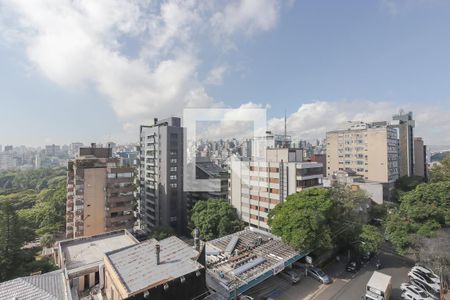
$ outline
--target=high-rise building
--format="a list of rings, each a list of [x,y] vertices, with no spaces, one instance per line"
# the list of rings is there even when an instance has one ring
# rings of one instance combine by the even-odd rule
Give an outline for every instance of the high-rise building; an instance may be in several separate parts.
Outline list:
[[[348,122],[342,129],[331,131],[326,133],[327,171],[327,176],[331,176],[338,171],[353,171],[367,180],[375,181],[383,183],[393,183],[399,176],[398,140],[396,128],[384,122],[365,123],[361,122]]]
[[[140,218],[145,230],[148,232],[153,228],[160,226],[169,226],[179,233],[186,233],[187,213],[185,199],[183,191],[183,183],[184,129],[181,125],[181,118],[172,117],[167,119],[161,120],[155,119],[154,125],[148,126],[144,125],[140,126],[140,166],[139,170],[140,188]]]
[[[398,130],[399,146],[399,176],[414,176],[414,132],[415,122],[413,119],[413,112],[404,113],[403,111],[400,111],[399,114],[393,116],[393,120],[391,123],[392,126]]]
[[[230,167],[229,192],[229,201],[236,208],[240,218],[250,226],[256,227],[268,232],[269,228],[267,223],[269,211],[274,208],[277,204],[283,202],[288,195],[298,192],[311,187],[317,187],[322,185],[322,171],[323,165],[316,162],[302,162],[303,153],[301,149],[278,148],[280,149],[266,149],[266,158],[264,161],[258,160],[253,161],[247,160],[231,160]]]
[[[90,148],[80,148],[80,152],[79,157],[68,162],[67,194],[66,213],[66,237],[71,238],[94,235],[119,229],[130,229],[133,227],[135,218],[134,213],[134,197],[133,193],[135,189],[133,184],[134,176],[134,168],[122,164],[120,158],[111,158],[111,148],[96,148],[94,143]]]
[[[82,146],[83,148],[83,143],[79,142],[74,142],[69,145],[69,149],[68,151],[69,157],[74,158],[79,154],[79,151]]]
[[[17,162],[12,153],[7,152],[5,151],[6,152],[0,153],[0,170],[12,170],[16,169],[17,166]]]
[[[422,138],[421,137],[417,137],[415,138],[414,139],[414,175],[422,177],[426,180],[427,180],[427,168],[426,151],[426,147]]]

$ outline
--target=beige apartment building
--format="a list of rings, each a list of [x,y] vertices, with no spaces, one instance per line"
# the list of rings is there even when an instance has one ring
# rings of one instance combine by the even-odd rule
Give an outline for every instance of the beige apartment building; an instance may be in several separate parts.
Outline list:
[[[335,173],[339,171],[352,171],[361,176],[367,180],[383,183],[393,183],[399,176],[399,143],[396,129],[392,126],[384,122],[365,123],[361,122],[348,122],[342,129],[331,131],[326,133],[327,161],[327,176],[330,177]]]
[[[268,220],[268,213],[272,209],[279,203],[283,202],[288,195],[298,192],[311,187],[317,187],[322,185],[322,173],[323,165],[316,162],[306,162],[302,161],[303,153],[301,149],[294,149],[282,148],[280,149],[267,149],[266,159],[263,161],[252,161],[232,160],[230,166],[229,193],[229,202],[236,208],[240,218],[250,226],[269,231]]]
[[[94,235],[120,229],[132,229],[135,220],[133,210],[134,202],[134,168],[122,165],[120,158],[111,158],[111,148],[96,148],[94,144],[91,148],[81,148],[79,157],[68,162],[67,191],[66,214],[66,238],[73,238]]]

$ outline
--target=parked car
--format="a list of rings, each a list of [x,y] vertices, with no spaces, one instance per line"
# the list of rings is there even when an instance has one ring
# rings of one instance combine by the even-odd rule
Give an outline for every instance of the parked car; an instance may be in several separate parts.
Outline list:
[[[425,284],[428,288],[426,289],[434,293],[439,293],[440,291],[440,285],[435,282],[430,278],[422,273],[418,271],[413,268],[408,274],[408,277],[412,280]]]
[[[429,278],[433,281],[438,284],[440,284],[440,279],[438,275],[437,275],[430,269],[420,265],[417,265],[413,267],[412,270],[414,270]]]
[[[356,273],[361,267],[361,265],[359,261],[357,260],[352,260],[348,262],[345,268],[348,272]]]
[[[421,295],[409,290],[408,290],[401,292],[401,297],[402,299],[415,300],[433,300],[435,299],[428,296],[426,296],[422,297]]]
[[[362,261],[365,262],[371,261],[370,260],[374,255],[374,253],[372,252],[362,252],[360,256]]]
[[[415,294],[420,296],[420,299],[435,299],[435,297],[429,294],[426,290],[422,288],[417,286],[410,283],[402,283],[400,287],[400,288],[402,291],[403,292],[408,291]]]
[[[299,282],[300,282],[301,279],[298,273],[292,270],[285,270],[281,272],[280,275],[282,277],[289,281],[291,284],[295,284]]]
[[[310,267],[307,271],[308,275],[309,275],[314,278],[320,282],[324,284],[328,284],[332,283],[332,282],[331,278],[320,269],[315,267],[311,268]]]
[[[431,297],[437,300],[438,298],[439,293],[438,293],[434,291],[426,284],[422,282],[412,279],[410,281],[411,284],[420,288],[426,291],[430,297]]]

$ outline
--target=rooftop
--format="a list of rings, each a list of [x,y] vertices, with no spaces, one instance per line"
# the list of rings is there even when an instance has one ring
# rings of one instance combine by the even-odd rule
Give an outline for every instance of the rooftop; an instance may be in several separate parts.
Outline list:
[[[384,291],[391,281],[391,276],[385,274],[380,272],[374,271],[372,276],[367,284],[367,285],[380,291]]]
[[[69,273],[75,272],[81,269],[83,269],[91,265],[98,265],[99,262],[103,262],[103,257],[106,252],[109,252],[139,243],[127,230],[120,230],[97,235],[90,237],[83,237],[59,242],[65,261],[65,266]]]
[[[242,292],[256,284],[272,276],[277,269],[281,270],[286,266],[301,258],[304,255],[282,242],[279,238],[269,233],[249,227],[244,230],[206,243],[208,279],[208,284],[212,283],[210,279],[214,280],[220,286],[229,292],[235,289],[239,289]]]
[[[197,260],[199,253],[194,249],[178,238],[174,236],[159,241],[151,239],[123,249],[106,253],[106,258],[110,263],[119,277],[121,282],[129,294],[143,290],[147,290],[188,274],[204,268]],[[160,264],[156,264],[156,254],[155,245],[160,244]]]
[[[46,273],[41,275],[37,275],[17,278],[15,279],[0,283],[0,299],[10,300],[14,299],[27,300],[70,300],[71,299],[69,288],[64,277],[64,270],[57,270],[57,271]]]

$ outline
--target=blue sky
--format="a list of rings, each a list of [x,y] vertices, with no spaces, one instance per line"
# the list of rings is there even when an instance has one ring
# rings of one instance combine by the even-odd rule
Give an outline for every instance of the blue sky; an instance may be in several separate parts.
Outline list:
[[[209,2],[195,1],[133,1],[117,0],[92,2],[50,1],[0,0],[0,144],[43,145],[49,143],[61,143],[115,140],[122,142],[137,142],[138,125],[159,116],[181,115],[183,107],[239,107],[243,105],[268,106],[269,127],[276,131],[282,129],[281,117],[287,112],[289,133],[309,139],[323,138],[325,131],[345,120],[386,120],[400,108],[414,111],[417,121],[417,131],[429,144],[450,144],[450,38],[450,2],[442,0],[313,1],[241,0]]]

